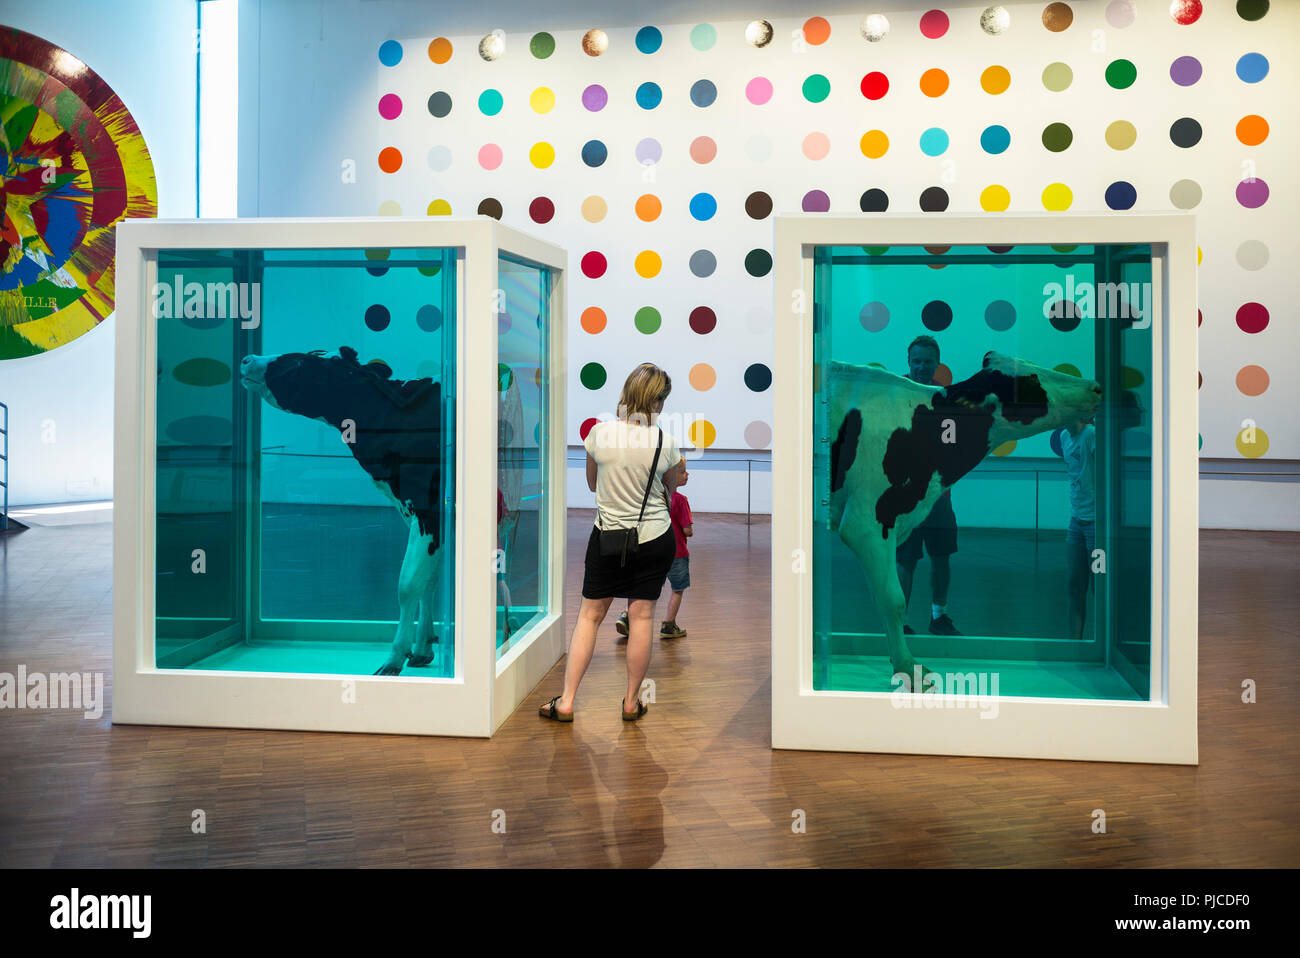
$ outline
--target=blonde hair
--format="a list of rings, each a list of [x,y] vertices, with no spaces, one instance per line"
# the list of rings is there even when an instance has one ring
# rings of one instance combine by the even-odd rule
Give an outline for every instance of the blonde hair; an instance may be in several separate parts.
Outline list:
[[[656,411],[653,405],[666,400],[671,391],[671,380],[667,373],[652,363],[643,363],[631,372],[624,383],[618,402],[618,417],[648,425]]]

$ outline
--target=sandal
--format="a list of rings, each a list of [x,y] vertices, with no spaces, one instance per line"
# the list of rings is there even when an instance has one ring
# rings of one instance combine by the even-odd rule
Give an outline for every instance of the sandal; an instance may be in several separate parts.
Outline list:
[[[622,718],[625,721],[636,721],[648,712],[648,707],[645,703],[638,700],[637,705],[638,706],[635,712],[630,712],[622,709],[625,704],[625,699],[621,701]]]
[[[557,704],[562,695],[557,695],[544,705],[539,708],[539,715],[544,718],[564,723],[572,723],[574,719],[572,711],[567,714],[558,712]]]

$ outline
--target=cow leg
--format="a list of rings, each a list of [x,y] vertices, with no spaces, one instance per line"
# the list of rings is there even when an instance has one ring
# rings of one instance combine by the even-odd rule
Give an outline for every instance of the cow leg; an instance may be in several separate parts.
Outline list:
[[[441,568],[442,552],[439,548],[431,558],[429,579],[424,586],[420,601],[420,608],[415,645],[408,663],[414,668],[430,664],[434,657],[432,646],[434,638],[433,621],[434,611],[436,607],[438,575]],[[426,549],[430,538],[425,536],[422,540]]]
[[[896,529],[891,528],[887,536],[882,536],[880,522],[868,511],[850,502],[841,520],[839,530],[842,539],[859,560],[884,622],[889,657],[894,673],[906,675],[906,687],[911,689],[918,665],[907,644],[903,632],[905,605],[901,586],[896,569]],[[924,675],[930,671],[921,666]]]
[[[399,622],[389,656],[374,675],[399,675],[411,650],[421,598],[435,568],[435,557],[429,554],[428,548],[431,538],[420,534],[418,523],[412,519],[407,548],[403,560],[398,582]]]

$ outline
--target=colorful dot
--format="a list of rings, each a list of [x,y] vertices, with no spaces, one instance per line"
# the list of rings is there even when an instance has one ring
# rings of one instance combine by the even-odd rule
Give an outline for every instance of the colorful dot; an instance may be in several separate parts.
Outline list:
[[[996,36],[1005,33],[1010,25],[1010,14],[1003,6],[990,6],[981,13],[980,20],[981,29],[990,36]]]
[[[744,265],[749,275],[757,278],[767,275],[772,267],[772,258],[769,251],[762,249],[753,249],[745,257]]]
[[[380,45],[378,53],[378,58],[383,65],[389,67],[395,66],[402,59],[403,49],[399,42],[393,40],[389,40]]]
[[[859,315],[860,324],[867,332],[878,332],[882,330],[888,325],[890,318],[890,312],[887,306],[882,302],[875,301],[866,303],[861,309]]]
[[[939,187],[930,187],[922,192],[919,201],[919,205],[922,212],[942,212],[946,210],[949,204],[949,197],[946,191]]]
[[[999,125],[993,125],[986,128],[981,134],[980,141],[981,147],[986,153],[997,155],[1006,151],[1010,143],[1010,136],[1009,131],[1006,127]]]
[[[443,318],[441,308],[431,304],[425,304],[420,307],[416,315],[417,324],[422,331],[433,332],[440,328]]]
[[[709,136],[701,136],[693,140],[689,148],[689,153],[693,161],[699,164],[707,164],[717,157],[717,143]]]
[[[377,212],[379,216],[402,216],[400,204],[392,200],[386,200],[379,205]]]
[[[585,198],[582,202],[580,211],[585,221],[592,223],[601,222],[607,214],[607,202],[600,196],[593,195]]]
[[[769,79],[760,76],[752,78],[747,84],[745,90],[746,97],[751,104],[758,105],[766,104],[771,99],[774,90],[773,85]]]
[[[821,132],[814,132],[807,135],[802,142],[802,151],[804,156],[811,160],[816,161],[824,159],[829,153],[831,144],[828,136]]]
[[[608,150],[604,143],[598,140],[590,140],[582,146],[581,155],[583,163],[587,166],[593,168],[601,166],[607,160]]]
[[[1049,306],[1048,317],[1052,326],[1062,332],[1071,332],[1078,327],[1081,320],[1081,312],[1078,306],[1074,301],[1067,299],[1061,299]]]
[[[1270,317],[1267,308],[1258,302],[1248,302],[1239,307],[1236,313],[1236,323],[1243,332],[1254,334],[1261,332],[1268,326]]]
[[[608,93],[604,87],[598,84],[592,84],[585,88],[581,98],[584,108],[591,112],[599,112],[608,104]]]
[[[1011,78],[1009,70],[1002,65],[989,66],[981,75],[980,82],[982,90],[992,95],[999,95],[1005,92],[1010,86]]]
[[[1195,180],[1183,179],[1174,183],[1170,191],[1170,199],[1173,206],[1179,209],[1189,210],[1194,208],[1201,202],[1203,194],[1202,188]]]
[[[595,417],[584,420],[580,426],[580,437],[585,441],[592,428],[600,422]]]
[[[921,151],[926,155],[932,157],[942,155],[949,147],[949,136],[942,128],[932,127],[922,133],[919,144]]]
[[[1004,186],[995,184],[987,187],[980,193],[980,203],[983,210],[991,212],[1002,212],[1008,210],[1010,203],[1010,191]]]
[[[772,380],[772,371],[766,364],[756,363],[751,365],[745,370],[744,377],[745,384],[751,391],[758,392],[766,391],[771,386]]]
[[[1269,0],[1237,0],[1236,11],[1243,20],[1250,21],[1257,21],[1267,14],[1270,6]]]
[[[432,216],[437,215],[452,215],[452,208],[448,200],[439,198],[434,200],[429,203],[426,209],[426,215]]]
[[[716,268],[716,257],[711,251],[702,249],[694,251],[689,260],[689,267],[693,275],[700,278],[705,278],[712,275]]]
[[[1201,0],[1171,0],[1170,7],[1170,15],[1175,22],[1181,25],[1189,25],[1196,22],[1201,16],[1203,11]]]
[[[395,94],[390,93],[383,96],[379,101],[378,106],[378,110],[381,116],[385,119],[391,120],[400,115],[402,107],[401,99]]]
[[[654,109],[662,102],[662,91],[658,84],[648,81],[639,85],[635,94],[636,103],[642,108],[647,110]]]
[[[580,381],[584,387],[590,390],[596,390],[602,388],[607,380],[607,372],[601,364],[596,362],[591,362],[584,365],[580,371]]]
[[[871,130],[864,134],[860,142],[860,150],[867,158],[877,159],[885,155],[889,147],[889,140],[886,134],[880,130]]]
[[[1195,146],[1202,139],[1202,127],[1194,118],[1184,117],[1177,120],[1171,125],[1169,133],[1170,139],[1175,145],[1181,148],[1189,148]]]
[[[949,28],[949,19],[946,13],[937,9],[932,9],[922,15],[920,22],[920,31],[925,38],[932,39],[937,39],[945,35]]]
[[[427,104],[427,108],[430,114],[435,117],[440,118],[446,117],[450,113],[452,106],[452,100],[449,94],[443,91],[439,91],[432,94],[429,98]]]
[[[547,168],[553,164],[555,157],[555,152],[554,148],[550,143],[544,142],[538,142],[530,149],[529,156],[530,161],[535,168],[542,169]]]
[[[549,112],[554,108],[556,101],[555,93],[548,87],[538,87],[531,94],[529,100],[530,106],[537,114],[544,114]]]
[[[660,327],[662,320],[661,313],[655,308],[648,305],[637,310],[634,316],[634,324],[636,329],[643,334],[649,335],[657,331]]]
[[[774,37],[774,31],[770,21],[763,19],[751,21],[745,28],[745,41],[756,48],[765,48],[771,43]]]
[[[1237,123],[1235,132],[1239,141],[1248,146],[1258,146],[1268,138],[1270,128],[1266,120],[1261,116],[1252,114],[1245,116]]]
[[[1119,120],[1108,125],[1105,132],[1105,138],[1107,145],[1116,150],[1126,150],[1133,146],[1136,141],[1137,133],[1135,126],[1129,121]]]
[[[486,144],[479,149],[478,158],[478,162],[483,169],[491,171],[499,168],[503,160],[503,153],[501,147],[496,144]]]
[[[1236,377],[1236,385],[1241,393],[1248,396],[1259,396],[1269,388],[1270,378],[1265,369],[1257,365],[1246,365],[1239,370]]]
[[[390,311],[384,306],[377,303],[368,307],[364,315],[365,326],[374,331],[381,331],[389,326],[391,319]]]
[[[1115,210],[1128,210],[1133,208],[1137,199],[1136,189],[1132,184],[1125,181],[1118,181],[1113,183],[1106,189],[1104,197],[1106,203],[1109,208]]]
[[[1063,363],[1054,367],[1054,370],[1061,373],[1079,378],[1081,378],[1082,374],[1078,367],[1069,363]]]
[[[646,138],[639,141],[635,149],[635,156],[638,162],[643,165],[657,164],[662,157],[662,147],[658,140],[651,138]]]
[[[1136,66],[1132,61],[1125,59],[1118,59],[1111,62],[1105,70],[1105,77],[1108,85],[1115,89],[1127,89],[1135,82],[1137,73]]]
[[[935,98],[941,96],[947,91],[949,84],[949,78],[945,71],[937,68],[932,68],[923,73],[919,82],[921,92],[928,97]]]
[[[662,260],[659,254],[652,250],[643,250],[635,256],[634,267],[637,274],[644,278],[652,278],[658,275],[662,267]]]
[[[1252,271],[1262,269],[1269,261],[1269,249],[1263,242],[1256,240],[1249,240],[1242,243],[1236,251],[1236,259],[1243,268]]]
[[[481,215],[485,215],[500,221],[503,214],[503,207],[499,200],[495,198],[489,197],[481,200],[477,208],[477,213]]]
[[[1249,83],[1257,83],[1264,79],[1269,71],[1269,61],[1264,55],[1255,52],[1245,54],[1238,60],[1235,68],[1238,76],[1242,81]]]
[[[607,316],[603,309],[593,306],[585,309],[582,313],[580,319],[581,328],[586,332],[593,335],[598,334],[606,328],[607,322]]]
[[[635,46],[640,53],[647,55],[657,52],[662,45],[663,39],[661,31],[653,26],[643,26],[635,36]]]
[[[869,100],[878,100],[884,97],[889,89],[889,81],[885,73],[874,71],[865,75],[861,81],[860,88],[862,95]]]
[[[1170,70],[1171,80],[1179,86],[1188,87],[1198,82],[1202,75],[1202,65],[1196,57],[1190,56],[1180,56],[1171,63]]]
[[[402,155],[399,150],[393,147],[387,147],[380,151],[378,158],[378,164],[381,170],[386,173],[393,173],[400,169],[402,162]]]
[[[1067,29],[1073,22],[1073,12],[1068,4],[1063,2],[1054,2],[1047,5],[1042,14],[1042,21],[1045,28],[1052,32],[1061,32]]]
[[[1010,455],[1015,449],[1017,444],[1015,440],[1009,440],[1000,444],[991,451],[992,456],[1004,457]]]
[[[1072,204],[1073,198],[1072,191],[1063,183],[1053,183],[1046,187],[1042,194],[1042,204],[1045,210],[1055,212],[1067,211]]]
[[[716,439],[716,429],[710,421],[703,419],[699,419],[691,423],[688,432],[688,436],[694,447],[702,449],[707,448],[713,444]]]
[[[872,43],[881,41],[888,35],[890,27],[888,18],[881,14],[870,14],[864,18],[860,25],[860,31],[863,38]]]
[[[605,256],[596,250],[585,253],[581,260],[581,269],[585,276],[593,279],[602,277],[606,272],[608,264]]]
[[[717,36],[716,28],[712,25],[707,23],[700,23],[693,28],[690,35],[690,41],[693,48],[699,51],[706,51],[712,48],[716,42]]]
[[[662,211],[662,201],[653,194],[644,194],[636,200],[634,210],[638,218],[645,222],[651,222],[657,219]]]
[[[1016,311],[1013,304],[1005,300],[994,300],[985,309],[985,320],[990,329],[997,331],[1006,331],[1014,325],[1016,318]]]
[[[712,366],[706,363],[699,363],[691,367],[688,376],[688,381],[695,390],[703,392],[712,388],[716,383],[717,376]]]
[[[1250,178],[1240,182],[1236,189],[1236,198],[1243,207],[1250,209],[1256,209],[1264,205],[1269,196],[1269,188],[1264,180],[1257,178]]]
[[[497,89],[486,89],[480,95],[478,101],[478,105],[480,112],[487,116],[494,116],[498,114],[503,107],[503,96]]]
[[[752,421],[746,427],[744,433],[747,445],[755,449],[764,449],[770,445],[772,436],[771,428],[767,423],[760,421]]]
[[[1050,124],[1044,128],[1042,135],[1043,146],[1051,152],[1064,152],[1072,143],[1073,135],[1069,126],[1063,123],[1058,122]]]
[[[801,203],[802,212],[828,212],[830,208],[830,200],[828,194],[821,190],[815,189],[807,192],[804,196]]]
[[[812,74],[805,79],[802,86],[802,92],[805,99],[810,102],[817,103],[824,101],[830,94],[830,81],[824,74]]]
[[[1061,92],[1069,88],[1073,79],[1073,74],[1071,68],[1063,62],[1053,62],[1043,69],[1042,82],[1045,88],[1053,92]]]
[[[608,50],[608,36],[602,29],[591,29],[586,32],[581,39],[581,47],[586,56],[597,57],[602,55]]]
[[[697,221],[706,221],[712,218],[717,212],[717,201],[711,194],[704,192],[694,194],[689,203],[690,215]]]
[[[698,334],[703,335],[710,333],[716,327],[717,321],[716,313],[712,308],[705,306],[700,306],[693,309],[689,316],[689,325],[692,331]]]
[[[1111,0],[1106,9],[1106,17],[1109,24],[1114,27],[1121,29],[1126,28],[1134,22],[1136,14],[1135,0]]]
[[[1235,443],[1237,449],[1244,456],[1250,458],[1260,458],[1267,452],[1269,445],[1269,437],[1264,430],[1255,426],[1251,426],[1244,429],[1237,435]]]
[[[554,37],[549,32],[538,32],[530,39],[529,48],[531,54],[538,59],[547,59],[555,52],[556,44]]]
[[[826,42],[830,38],[831,28],[829,23],[824,17],[816,16],[805,21],[802,30],[803,38],[810,45],[818,46]]]
[[[712,105],[717,97],[717,88],[710,80],[702,79],[695,82],[690,89],[690,98],[695,107],[706,108]]]
[[[882,189],[872,188],[864,192],[860,198],[859,204],[861,212],[884,212],[888,210],[889,200],[887,195]]]
[[[922,308],[921,319],[926,328],[932,331],[941,331],[948,328],[951,324],[953,319],[953,311],[949,304],[940,300],[935,300],[928,303]]]

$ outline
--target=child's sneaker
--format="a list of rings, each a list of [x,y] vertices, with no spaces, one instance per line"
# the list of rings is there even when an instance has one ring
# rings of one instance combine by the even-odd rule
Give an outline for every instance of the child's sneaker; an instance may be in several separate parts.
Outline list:
[[[615,628],[617,633],[621,636],[627,637],[629,635],[628,614],[626,611],[621,614],[616,622]]]
[[[664,621],[661,627],[660,639],[670,639],[683,638],[687,636],[687,632],[679,628],[675,622]]]

